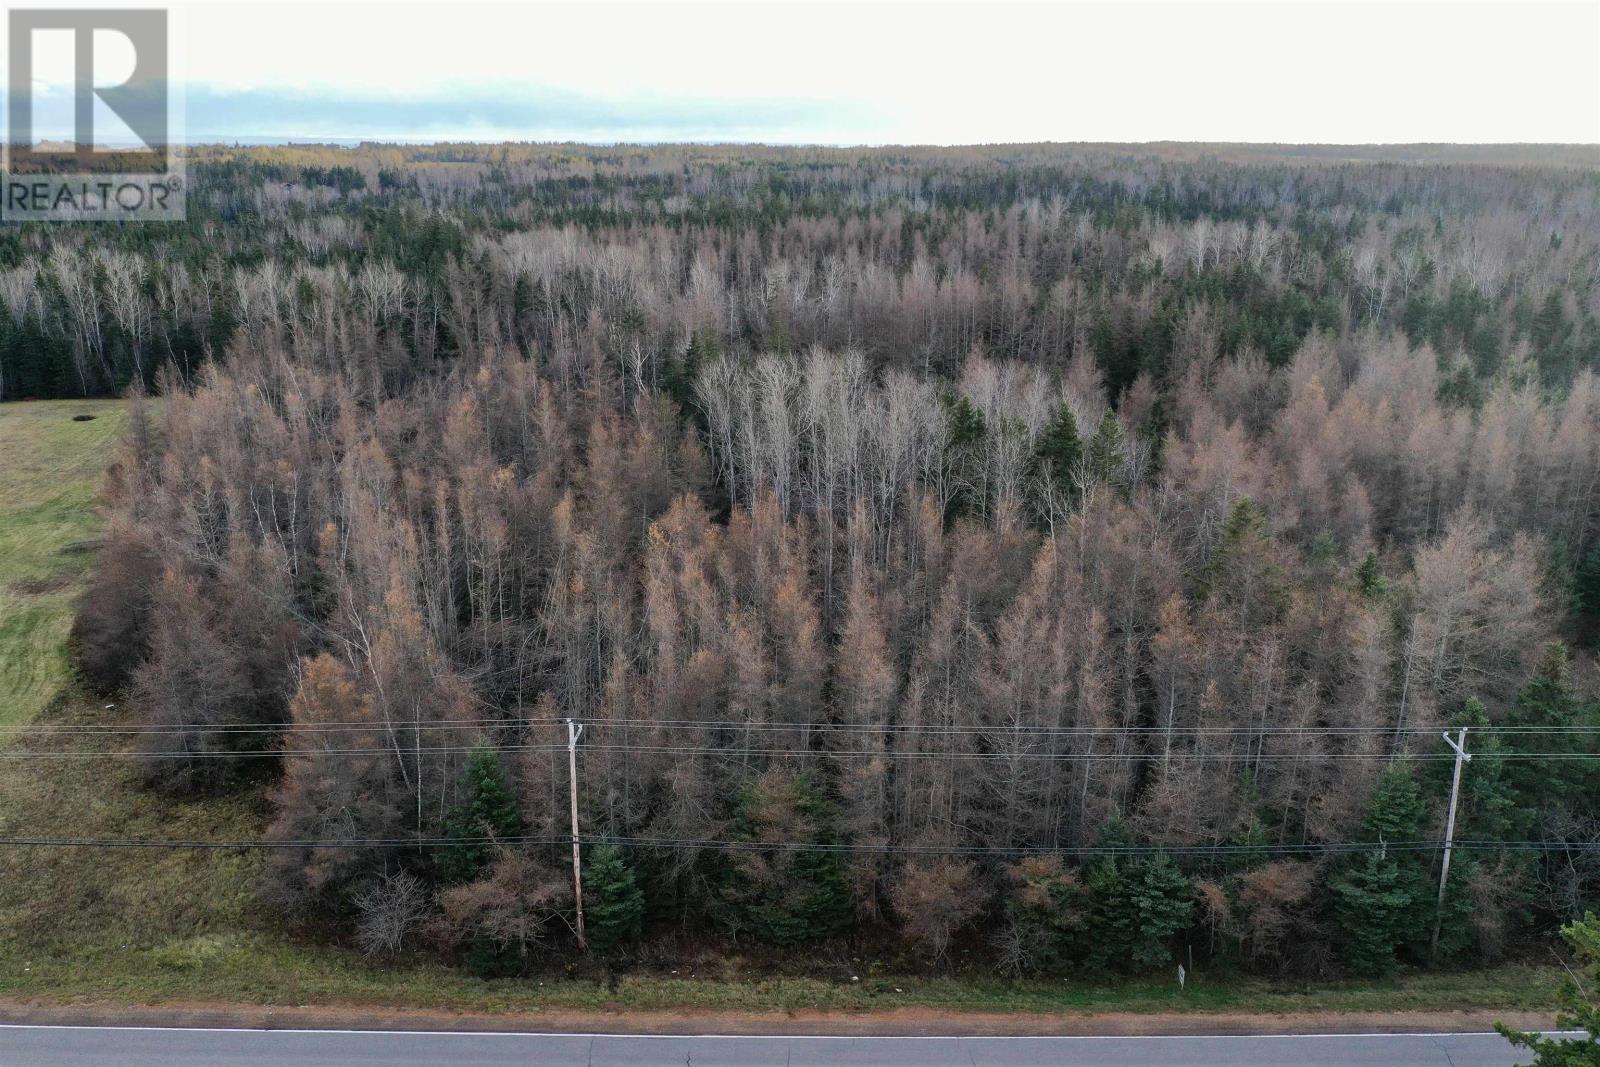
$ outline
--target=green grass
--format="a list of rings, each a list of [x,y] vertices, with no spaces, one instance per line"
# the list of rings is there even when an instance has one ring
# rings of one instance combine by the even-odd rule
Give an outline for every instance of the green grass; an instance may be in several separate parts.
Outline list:
[[[994,1013],[1193,1012],[1252,1012],[1540,1011],[1549,1009],[1558,980],[1549,970],[1502,971],[1492,984],[1472,975],[1395,980],[1391,985],[1325,989],[1303,993],[1254,984],[1195,984],[1182,993],[1171,983],[1112,982],[1000,983],[981,978],[896,978],[854,983],[801,978],[699,979],[627,976],[612,991],[601,981],[560,977],[479,980],[442,966],[375,967],[347,954],[214,933],[138,953],[109,952],[85,958],[1,957],[0,996],[41,1001],[116,1001],[155,1005],[202,1000],[265,1006],[332,1006],[506,1013],[548,1010],[607,1011],[700,1011],[762,1013],[801,1011],[869,1012],[905,1008]]]
[[[478,980],[455,969],[427,963],[376,965],[341,950],[288,944],[275,938],[219,932],[178,939],[156,946],[60,956],[0,951],[0,997],[47,1002],[117,1001],[149,1005],[211,1001],[270,1007],[310,1006],[508,1013],[549,1011],[774,1013],[799,1011],[870,1012],[914,1007],[948,1012],[1083,1014],[1099,1012],[1172,1013],[1238,1012],[1256,1014],[1431,1011],[1547,1011],[1553,1003],[1560,976],[1554,970],[1510,968],[1469,974],[1409,976],[1380,984],[1335,985],[1303,990],[1260,982],[1193,982],[1182,992],[1171,982],[1094,980],[1003,982],[984,976],[892,977],[860,982],[798,977],[692,978],[629,974],[612,991],[604,981],[553,974],[540,978]]]
[[[64,546],[94,538],[100,526],[93,505],[103,471],[111,457],[124,418],[119,401],[45,401],[0,404],[0,727],[29,722],[45,706],[71,675],[65,647],[74,603],[92,554],[61,552]],[[73,415],[96,415],[94,422],[73,422]]]

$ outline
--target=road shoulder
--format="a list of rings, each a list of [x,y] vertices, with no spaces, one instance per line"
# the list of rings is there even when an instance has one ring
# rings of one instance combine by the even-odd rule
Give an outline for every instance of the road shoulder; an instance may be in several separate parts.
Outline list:
[[[1029,1036],[1214,1035],[1409,1033],[1478,1033],[1492,1030],[1497,1021],[1522,1029],[1549,1029],[1554,1018],[1546,1013],[1465,1011],[1246,1014],[1242,1013],[963,1013],[911,1008],[872,1013],[809,1012],[739,1013],[697,1012],[550,1012],[490,1014],[313,1007],[253,1007],[198,1003],[155,1006],[103,1005],[52,1005],[0,1001],[0,1025],[179,1027],[183,1028],[618,1034],[840,1035],[847,1036]]]

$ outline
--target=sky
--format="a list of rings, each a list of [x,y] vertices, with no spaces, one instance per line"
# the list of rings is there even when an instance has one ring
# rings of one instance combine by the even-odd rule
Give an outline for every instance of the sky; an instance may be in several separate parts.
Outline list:
[[[838,144],[1173,140],[1344,143],[1453,142],[1600,142],[1600,4],[1307,2],[984,4],[588,3],[581,5],[232,3],[216,0],[182,8],[174,77],[184,84],[188,140],[408,140],[749,141]]]

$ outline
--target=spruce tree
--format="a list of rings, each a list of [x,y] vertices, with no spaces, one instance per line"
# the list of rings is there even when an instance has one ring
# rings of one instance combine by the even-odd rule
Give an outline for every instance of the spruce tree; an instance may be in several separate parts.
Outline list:
[[[1189,880],[1166,855],[1128,862],[1109,857],[1090,865],[1085,879],[1090,899],[1090,920],[1088,924],[1091,963],[1102,968],[1147,969],[1172,960],[1168,942],[1185,928],[1195,911]]]
[[[1438,913],[1440,930],[1437,952],[1429,962],[1444,962],[1462,957],[1473,945],[1476,939],[1472,915],[1475,906],[1470,887],[1479,863],[1470,855],[1458,855],[1450,870],[1443,901]]]
[[[641,933],[645,904],[644,893],[620,849],[612,845],[601,845],[590,850],[583,874],[587,936],[592,949],[603,956],[622,944],[638,939]]]
[[[1552,641],[1545,646],[1532,675],[1518,695],[1506,719],[1507,726],[1539,728],[1543,731],[1507,734],[1508,749],[1529,753],[1552,753],[1558,757],[1579,756],[1590,752],[1588,736],[1571,731],[1571,727],[1600,725],[1600,708],[1585,708],[1578,698],[1573,684],[1566,645]],[[1592,795],[1600,785],[1592,760],[1573,758],[1542,759],[1525,756],[1510,762],[1506,772],[1519,804],[1533,811],[1565,807],[1572,798]]]
[[[1388,869],[1393,873],[1398,914],[1395,920],[1395,947],[1406,946],[1425,955],[1434,917],[1436,874],[1435,852],[1413,848],[1388,850],[1385,846],[1419,842],[1422,838],[1429,807],[1408,764],[1398,763],[1386,770],[1380,777],[1369,800],[1362,826],[1363,834],[1369,841],[1379,842]]]
[[[1056,971],[1064,967],[1085,932],[1085,888],[1075,871],[1063,865],[1058,856],[1036,856],[1020,861],[1008,870],[1011,889],[1006,901],[1007,932],[1000,938],[1002,966],[1013,974]]]
[[[982,440],[986,429],[983,415],[967,397],[947,391],[944,396],[948,419],[949,430],[946,447],[953,450],[969,447]]]
[[[1223,526],[1218,552],[1225,560],[1270,544],[1271,537],[1266,514],[1263,508],[1249,497],[1241,497],[1235,501]]]
[[[1391,843],[1416,840],[1426,815],[1427,808],[1410,767],[1403,763],[1397,763],[1382,773],[1369,800],[1363,822],[1363,829],[1369,840]]]
[[[1070,487],[1072,474],[1082,455],[1082,445],[1075,417],[1070,406],[1062,403],[1039,438],[1035,448],[1033,460],[1036,471],[1041,475],[1050,479],[1059,487]]]
[[[1335,922],[1342,936],[1344,956],[1353,971],[1366,976],[1381,977],[1392,973],[1397,965],[1396,949],[1415,930],[1409,929],[1413,898],[1405,886],[1402,873],[1395,861],[1375,849],[1332,885]]]
[[[1508,770],[1519,761],[1508,759],[1507,735],[1481,730],[1490,725],[1487,709],[1476,699],[1471,699],[1449,723],[1451,731],[1464,726],[1469,729],[1468,746],[1473,756],[1469,771],[1462,775],[1457,836],[1483,840],[1526,840],[1533,831],[1536,812],[1520,803]],[[1429,789],[1436,795],[1445,796],[1449,788],[1452,765],[1449,760],[1440,760],[1430,767]]]
[[[1562,373],[1570,371],[1566,364],[1564,344],[1570,331],[1565,316],[1560,292],[1552,289],[1533,320],[1531,332],[1535,358],[1551,380],[1557,380]]]
[[[1587,1031],[1584,1037],[1565,1038],[1513,1030],[1497,1022],[1496,1029],[1516,1046],[1527,1048],[1535,1053],[1534,1067],[1600,1067],[1600,1007],[1591,991],[1600,987],[1600,920],[1591,911],[1581,920],[1562,927],[1561,934],[1589,970],[1587,986],[1569,974],[1561,990],[1557,1024],[1560,1028]]]
[[[1591,639],[1600,634],[1600,538],[1582,558],[1575,572],[1572,583],[1572,590],[1574,605],[1589,627]]]
[[[491,860],[495,843],[522,836],[524,823],[496,751],[484,745],[474,749],[468,758],[460,800],[445,816],[444,836],[454,842],[439,849],[435,856],[435,867],[441,882],[451,884],[469,881],[478,876]]]
[[[1193,910],[1193,892],[1189,881],[1167,856],[1130,860],[1109,856],[1092,863],[1084,872],[1089,904],[1087,930],[1090,963],[1103,968],[1144,969],[1169,961],[1168,940],[1188,926]],[[1114,823],[1101,835],[1101,844],[1109,848],[1124,844],[1128,839],[1121,823]]]
[[[1130,884],[1139,935],[1132,957],[1136,964],[1155,966],[1170,960],[1168,941],[1188,927],[1193,911],[1193,889],[1188,879],[1166,855],[1142,860],[1134,864]]]
[[[1357,587],[1362,596],[1369,600],[1380,600],[1387,594],[1388,582],[1381,572],[1375,552],[1369,551],[1363,559],[1357,571]]]
[[[760,940],[775,945],[799,945],[835,935],[847,927],[854,912],[839,853],[822,847],[816,850],[770,851],[754,849],[734,855],[719,892],[727,906],[720,920],[733,932],[747,931]],[[790,777],[772,772],[764,780],[741,791],[738,820],[741,838],[756,844],[773,832],[772,821],[795,830],[795,836],[809,845],[834,846],[833,810],[808,772]],[[769,788],[764,802],[763,785]]]
[[[965,475],[970,475],[975,465],[980,462],[977,456],[978,450],[988,430],[983,414],[965,397],[947,389],[942,395],[947,421],[947,434],[945,452]],[[969,482],[955,493],[950,502],[952,515],[980,510],[982,504],[977,487]]]
[[[1088,448],[1088,466],[1096,479],[1113,485],[1120,485],[1126,450],[1123,428],[1120,420],[1112,410],[1108,409],[1102,417]]]
[[[1277,620],[1289,604],[1289,583],[1284,570],[1273,550],[1273,540],[1266,513],[1259,504],[1246,496],[1235,501],[1223,526],[1218,543],[1206,566],[1205,579],[1208,591],[1237,606],[1247,627],[1263,627]]]

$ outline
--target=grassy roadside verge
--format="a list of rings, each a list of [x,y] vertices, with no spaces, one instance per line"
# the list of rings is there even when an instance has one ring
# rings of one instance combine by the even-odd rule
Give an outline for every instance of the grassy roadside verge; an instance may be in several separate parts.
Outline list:
[[[94,538],[100,525],[93,506],[101,475],[113,452],[123,421],[123,406],[119,400],[21,402],[0,404],[0,727],[27,722],[42,710],[70,675],[65,646],[73,604],[92,556],[86,553],[62,553],[64,546]],[[94,416],[93,421],[73,421],[73,416]]]
[[[214,932],[148,946],[106,946],[65,955],[0,952],[0,997],[39,1003],[183,1004],[201,1001],[256,1006],[312,1006],[379,1009],[392,1008],[497,1014],[555,1011],[779,1013],[805,1011],[868,1013],[917,1008],[956,1013],[1292,1013],[1544,1011],[1551,1005],[1561,976],[1553,969],[1513,967],[1467,973],[1407,975],[1385,983],[1341,983],[1306,988],[1247,979],[1214,983],[1200,978],[1181,992],[1168,982],[1092,980],[1006,982],[980,976],[880,978],[860,982],[811,978],[625,976],[611,989],[603,981],[560,977],[483,980],[428,962],[377,966],[341,950],[295,945],[255,934]]]

